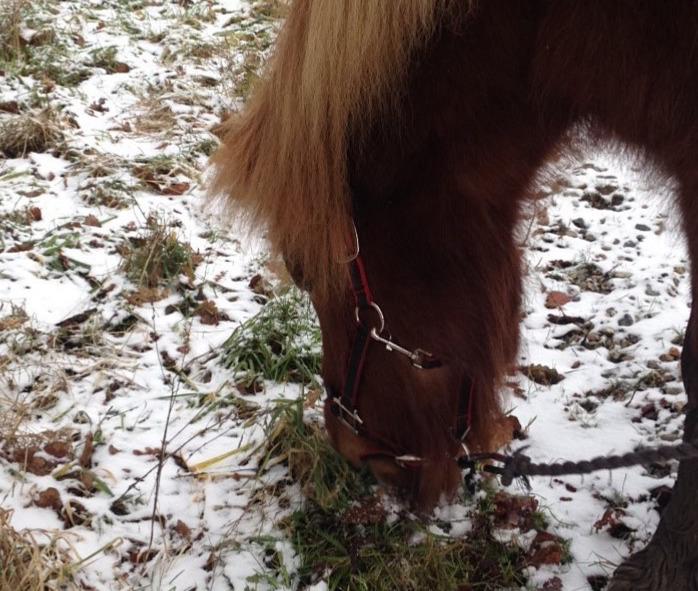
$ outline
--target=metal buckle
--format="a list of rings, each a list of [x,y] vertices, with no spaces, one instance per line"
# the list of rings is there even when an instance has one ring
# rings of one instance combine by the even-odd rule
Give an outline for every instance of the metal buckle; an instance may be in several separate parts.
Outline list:
[[[342,404],[341,400],[338,397],[332,398],[332,403],[336,405],[340,412],[336,417],[356,435],[359,435],[358,427],[363,425],[363,421],[359,415],[357,410],[350,410]],[[355,423],[350,423],[349,420],[351,420]]]
[[[419,369],[424,369],[425,367],[423,362],[425,358],[432,357],[431,353],[418,348],[413,351],[411,351],[401,346],[390,338],[385,338],[381,336],[379,331],[374,328],[369,332],[372,339],[384,345],[387,351],[394,352],[404,355],[409,358],[413,366]]]
[[[411,467],[415,464],[420,464],[424,462],[424,459],[421,457],[409,454],[404,454],[399,456],[395,456],[394,460],[397,465],[403,468]]]

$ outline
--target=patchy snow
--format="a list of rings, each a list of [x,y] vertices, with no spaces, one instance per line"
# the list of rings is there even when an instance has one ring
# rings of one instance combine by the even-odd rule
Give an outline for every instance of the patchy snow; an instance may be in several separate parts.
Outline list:
[[[240,416],[232,402],[241,398],[232,376],[215,355],[233,330],[262,307],[249,280],[263,268],[263,243],[222,231],[201,209],[209,130],[238,98],[223,91],[241,81],[232,71],[246,49],[242,36],[273,36],[273,22],[237,18],[250,12],[243,0],[173,3],[69,0],[34,11],[33,30],[63,23],[57,33],[70,49],[72,67],[87,67],[89,76],[75,86],[52,85],[44,78],[9,71],[0,84],[1,101],[17,100],[23,112],[53,104],[72,121],[64,130],[67,146],[0,161],[0,320],[17,317],[19,325],[4,324],[0,346],[0,405],[33,408],[12,448],[0,458],[1,507],[14,510],[13,527],[63,531],[83,562],[76,579],[97,589],[281,589],[285,584],[265,582],[264,550],[271,543],[290,573],[298,566],[292,548],[274,523],[302,502],[298,487],[289,487],[287,505],[259,510],[254,497],[265,479],[272,483],[286,475],[281,465],[259,478],[248,452],[263,441],[263,411],[256,423]],[[661,208],[668,203],[629,165],[616,162],[607,154],[595,154],[541,189],[545,194],[524,234],[528,272],[520,365],[540,364],[554,368],[565,378],[553,386],[538,385],[521,374],[512,377],[510,407],[527,430],[527,452],[534,460],[579,459],[680,440],[684,399],[677,355],[689,311],[688,260],[676,223]],[[618,562],[649,539],[659,519],[652,491],[671,483],[675,473],[657,467],[558,479],[533,479],[531,488],[559,535],[571,541],[572,564],[531,570],[531,582],[541,584],[556,575],[568,590],[589,589],[588,575],[608,574]],[[202,256],[192,277],[181,275],[167,295],[151,303],[132,299],[137,287],[124,276],[121,252],[142,238],[152,214],[169,221],[181,240]],[[435,519],[451,523],[450,536],[470,532],[469,507],[458,504],[437,509]],[[300,386],[271,384],[252,400],[262,411],[280,397],[296,398]],[[184,301],[214,303],[221,317],[211,324],[179,308]],[[26,461],[32,447],[64,441],[69,452],[61,458],[39,448],[30,452],[50,463],[48,473]],[[114,47],[116,64],[88,65],[95,49]],[[63,509],[39,508],[41,492],[57,489]],[[624,528],[612,531],[602,519],[609,508],[617,509]],[[546,308],[546,298],[556,290],[570,300],[558,308]],[[95,449],[80,463],[90,434]],[[163,440],[169,455],[158,470]],[[0,108],[0,122],[16,117]]]
[[[540,364],[554,367],[566,378],[554,386],[542,386],[527,380],[521,381],[523,401],[513,396],[514,413],[524,425],[530,424],[527,453],[536,461],[575,460],[631,451],[639,446],[679,441],[682,430],[681,410],[685,402],[676,352],[690,311],[687,254],[674,220],[661,208],[668,202],[660,197],[663,186],[646,186],[641,176],[628,165],[614,160],[610,154],[594,154],[591,162],[577,168],[556,188],[527,241],[528,287],[522,330],[521,365]],[[610,571],[630,549],[637,550],[648,540],[660,519],[649,491],[673,483],[673,478],[639,468],[560,479],[533,479],[532,491],[549,510],[559,534],[570,540],[575,562],[562,578],[566,589],[588,589],[587,574]],[[554,262],[595,263],[610,281],[603,294],[569,283],[570,274]],[[626,504],[624,522],[631,530],[627,540],[613,539],[605,529],[593,526],[612,502]],[[583,318],[585,338],[563,339],[582,323],[550,324],[549,315]],[[548,292],[560,291],[572,297],[559,310],[545,307]],[[614,385],[623,386],[616,401],[600,392]],[[592,344],[589,334],[606,333],[605,347]],[[642,381],[651,371],[661,376],[657,383]],[[596,195],[596,208],[583,195]],[[615,194],[617,205],[609,207]]]

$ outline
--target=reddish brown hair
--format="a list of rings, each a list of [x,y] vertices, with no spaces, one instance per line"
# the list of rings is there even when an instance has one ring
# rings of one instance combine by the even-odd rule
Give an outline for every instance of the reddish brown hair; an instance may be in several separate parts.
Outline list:
[[[293,4],[277,43],[274,55],[261,82],[255,88],[242,113],[233,116],[225,123],[223,144],[213,158],[215,173],[211,193],[222,196],[226,205],[248,216],[249,224],[266,227],[272,248],[300,267],[318,294],[339,287],[344,268],[336,263],[346,257],[351,210],[346,164],[348,144],[396,95],[415,51],[428,40],[450,0],[297,0]]]
[[[368,352],[358,405],[368,432],[400,452],[419,455],[427,460],[421,468],[394,478],[424,507],[437,502],[440,492],[452,492],[458,481],[453,430],[460,397],[466,384],[474,383],[474,414],[468,442],[473,448],[491,448],[502,442],[503,418],[496,390],[516,358],[522,269],[515,237],[523,200],[539,166],[554,156],[565,131],[574,124],[595,122],[628,144],[645,148],[676,178],[693,261],[698,257],[695,155],[695,98],[698,91],[698,55],[695,35],[698,11],[694,2],[641,0],[566,2],[491,0],[479,3],[456,0],[295,0],[268,71],[243,112],[229,121],[224,142],[214,159],[216,170],[214,190],[268,229],[272,246],[299,267],[311,284],[324,336],[323,378],[337,391],[342,387],[354,328],[352,311],[342,299],[324,296],[347,292],[338,262],[346,252],[350,218],[357,223],[371,288],[386,317],[392,337],[407,346],[427,348],[445,360],[445,367],[430,374],[417,373],[406,360],[375,346]],[[349,456],[354,443],[329,415],[328,428],[337,447]]]

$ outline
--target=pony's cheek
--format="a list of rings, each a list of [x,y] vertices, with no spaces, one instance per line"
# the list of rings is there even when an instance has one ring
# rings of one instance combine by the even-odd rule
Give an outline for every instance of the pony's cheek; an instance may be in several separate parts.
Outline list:
[[[409,379],[414,389],[432,394],[437,393],[454,393],[458,391],[463,380],[463,372],[454,369],[447,365],[430,369],[421,369],[409,367],[411,373]]]
[[[367,460],[367,465],[378,482],[385,486],[401,491],[409,490],[412,486],[413,476],[410,469],[402,468],[393,461],[388,459],[377,458]]]

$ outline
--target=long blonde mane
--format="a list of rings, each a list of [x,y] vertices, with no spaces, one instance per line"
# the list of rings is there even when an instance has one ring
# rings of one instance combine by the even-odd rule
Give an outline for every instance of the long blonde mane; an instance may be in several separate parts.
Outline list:
[[[221,196],[227,205],[246,214],[251,225],[264,225],[273,250],[286,256],[301,268],[317,294],[331,294],[339,287],[345,269],[339,263],[349,251],[351,208],[346,165],[348,143],[357,130],[365,126],[398,90],[414,52],[426,43],[451,0],[295,0],[277,42],[276,49],[265,75],[255,88],[243,111],[225,122],[223,143],[212,159],[215,169],[211,194]]]

